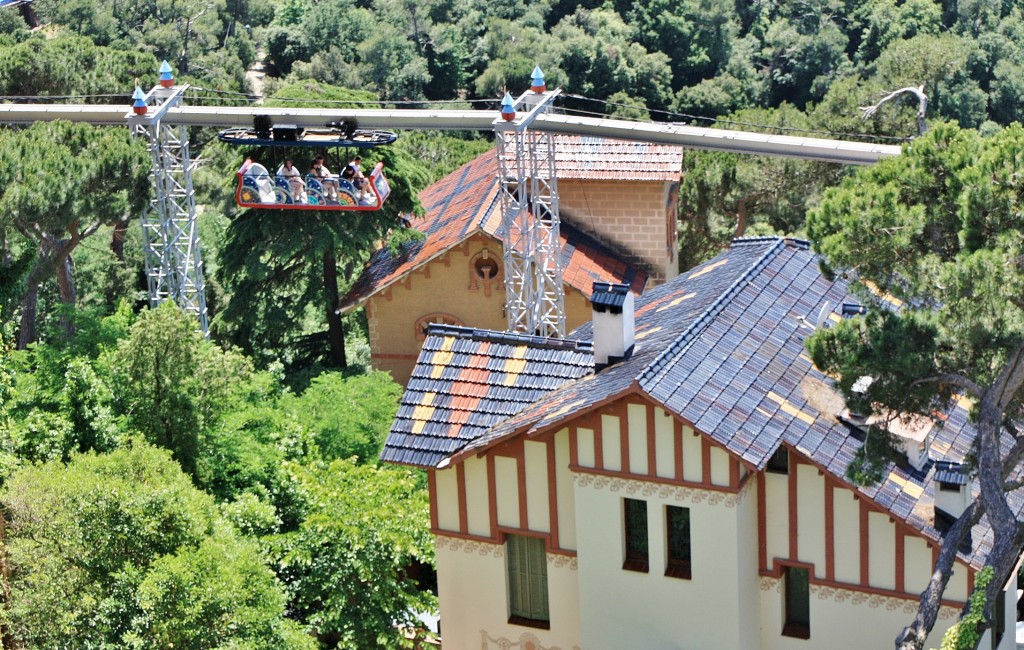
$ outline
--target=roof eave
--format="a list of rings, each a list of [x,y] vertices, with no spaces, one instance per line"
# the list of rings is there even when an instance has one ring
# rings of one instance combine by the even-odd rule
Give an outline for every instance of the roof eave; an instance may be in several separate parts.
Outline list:
[[[341,305],[338,310],[339,314],[343,315],[365,304],[368,300],[390,287],[405,280],[408,276],[450,252],[455,248],[479,233],[495,240],[495,237],[481,228],[479,224],[471,231],[467,232],[465,236],[455,241],[451,245],[436,252],[422,261],[417,263],[406,271],[398,275],[377,287],[371,292],[353,303]]]

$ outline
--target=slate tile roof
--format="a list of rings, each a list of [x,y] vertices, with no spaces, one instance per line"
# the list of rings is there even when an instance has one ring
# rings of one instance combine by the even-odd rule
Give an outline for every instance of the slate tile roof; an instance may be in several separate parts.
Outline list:
[[[677,182],[681,179],[683,148],[678,146],[560,134],[555,136],[556,152],[556,168],[559,179],[611,180],[656,181]]]
[[[431,325],[414,371],[405,392],[381,457],[383,461],[433,467],[469,442],[479,437],[493,425],[507,418],[556,388],[593,371],[593,353],[589,343],[496,332],[444,325]]]
[[[476,233],[482,233],[500,240],[499,231],[501,219],[497,159],[494,151],[488,151],[424,190],[419,196],[426,213],[423,219],[414,221],[412,226],[425,234],[425,240],[410,245],[397,257],[384,248],[375,252],[354,285],[342,300],[340,309],[344,312],[355,308],[376,293],[440,256]],[[629,284],[638,295],[643,289],[648,277],[645,272],[623,262],[620,256],[599,241],[563,220],[561,228],[563,278],[565,283],[588,296],[594,281]]]
[[[487,424],[453,441],[446,452],[455,461],[513,436],[530,436],[560,426],[562,422],[631,392],[640,392],[689,423],[753,467],[763,470],[772,452],[784,444],[842,481],[862,442],[836,415],[843,409],[827,378],[812,365],[803,344],[821,313],[836,320],[844,302],[854,301],[843,281],[827,281],[819,272],[818,259],[805,242],[772,238],[738,240],[720,256],[639,297],[636,302],[636,347],[632,357],[594,374],[581,373],[558,387],[537,393],[535,400],[516,400],[515,408],[489,418]],[[933,540],[942,537],[932,522],[933,474],[944,468],[931,461],[921,472],[904,465],[891,464],[877,486],[849,486]],[[933,458],[959,462],[966,457],[975,433],[968,416],[969,404],[962,400],[945,413],[943,426],[933,429],[931,444]],[[973,548],[961,558],[979,567],[992,544],[991,532],[984,518],[972,531]],[[586,323],[566,339],[580,345],[592,339],[591,325]],[[1024,489],[1010,494],[1016,513],[1024,512]]]

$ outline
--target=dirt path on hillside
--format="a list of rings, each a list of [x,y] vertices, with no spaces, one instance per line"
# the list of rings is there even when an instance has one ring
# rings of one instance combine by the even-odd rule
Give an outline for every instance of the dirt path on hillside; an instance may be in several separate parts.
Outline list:
[[[264,80],[267,74],[267,66],[265,62],[266,53],[260,49],[252,66],[246,73],[246,77],[250,84],[252,94],[258,96],[256,103],[262,103],[263,97]]]

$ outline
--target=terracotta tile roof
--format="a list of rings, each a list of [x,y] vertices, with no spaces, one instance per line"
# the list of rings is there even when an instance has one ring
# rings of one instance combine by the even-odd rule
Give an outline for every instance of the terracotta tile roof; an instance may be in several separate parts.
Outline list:
[[[610,180],[627,179],[637,181],[663,181],[678,182],[682,175],[683,147],[658,144],[580,136],[558,135],[556,139],[556,166],[559,179],[595,179]]]
[[[593,355],[590,345],[585,343],[440,325],[431,325],[414,371],[405,392],[381,457],[385,461],[429,467],[434,466],[497,423],[565,383],[593,371]]]
[[[427,214],[412,225],[426,235],[425,240],[410,245],[398,256],[393,256],[386,248],[376,251],[353,286],[341,302],[341,311],[350,311],[373,295],[461,243],[476,233],[482,233],[500,240],[499,232],[501,216],[496,152],[490,150],[426,189],[419,196]],[[621,257],[591,236],[563,221],[561,227],[563,276],[565,283],[589,296],[593,281],[629,284],[638,295],[643,290],[648,278],[646,273],[623,262]]]
[[[818,257],[799,241],[767,238],[739,240],[725,253],[638,298],[636,312],[637,342],[633,357],[546,393],[530,404],[520,403],[517,413],[498,418],[485,430],[464,441],[461,450],[448,453],[456,461],[465,454],[478,452],[508,437],[537,435],[560,426],[566,420],[630,392],[639,392],[684,420],[752,466],[762,470],[773,452],[784,444],[932,540],[942,537],[932,520],[934,462],[917,471],[904,464],[890,464],[882,481],[875,486],[852,486],[844,477],[863,437],[836,417],[830,380],[812,365],[803,345],[825,303],[835,319],[844,302],[858,302],[841,280],[829,281],[820,274]],[[960,462],[966,457],[975,434],[965,405],[957,404],[945,416],[943,427],[936,427],[931,447],[932,458]],[[960,558],[980,567],[993,541],[985,518],[972,531],[972,548]],[[591,341],[592,329],[588,323],[570,334],[569,341]],[[1016,512],[1024,512],[1024,489],[1010,494]]]
[[[483,231],[483,225],[492,221],[500,221],[500,209],[498,203],[497,162],[493,151],[480,156],[421,192],[420,200],[427,214],[412,225],[426,235],[424,240],[410,245],[398,256],[394,256],[385,248],[375,252],[352,288],[341,302],[342,312],[351,309],[394,282],[446,252],[475,233]]]

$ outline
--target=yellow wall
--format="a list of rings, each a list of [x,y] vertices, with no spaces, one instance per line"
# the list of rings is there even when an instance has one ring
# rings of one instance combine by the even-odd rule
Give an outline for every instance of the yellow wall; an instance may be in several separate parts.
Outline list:
[[[651,286],[656,286],[678,275],[677,245],[674,218],[669,225],[672,183],[665,182],[637,181],[630,182],[560,179],[558,183],[559,206],[562,219],[604,241],[610,241],[631,254],[652,272]]]
[[[507,326],[504,308],[505,296],[503,275],[492,281],[489,293],[482,280],[473,281],[471,265],[476,256],[486,248],[489,256],[501,262],[502,247],[500,242],[483,234],[476,234],[460,245],[370,298],[366,304],[372,362],[376,369],[390,372],[395,380],[404,385],[409,379],[422,345],[422,338],[417,336],[416,323],[425,316],[432,314],[445,314],[461,325],[503,331]],[[565,305],[567,330],[571,330],[591,319],[591,308],[583,293],[566,286]]]

